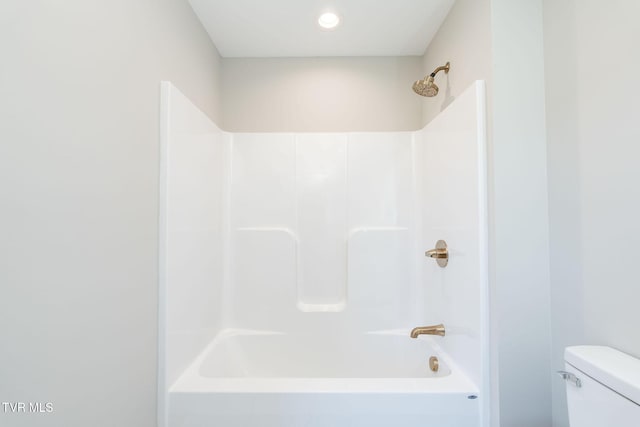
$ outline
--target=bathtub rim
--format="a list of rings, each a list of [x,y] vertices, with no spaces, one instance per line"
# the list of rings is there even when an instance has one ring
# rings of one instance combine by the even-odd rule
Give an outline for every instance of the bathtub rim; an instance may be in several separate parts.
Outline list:
[[[202,365],[220,339],[241,335],[281,335],[277,332],[236,329],[227,329],[220,332],[201,352],[169,388],[169,394],[178,393],[435,393],[457,393],[479,396],[479,387],[467,377],[446,352],[441,348],[433,337],[422,336],[417,339],[426,341],[451,372],[447,375],[435,377],[271,377],[209,377],[199,374]],[[386,331],[384,334],[396,336],[408,336],[408,331]],[[368,334],[380,334],[379,330]]]

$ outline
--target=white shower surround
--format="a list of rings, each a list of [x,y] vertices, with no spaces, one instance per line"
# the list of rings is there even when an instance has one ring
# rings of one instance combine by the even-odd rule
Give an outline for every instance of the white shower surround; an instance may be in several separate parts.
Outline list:
[[[162,83],[160,277],[159,424],[174,427],[218,422],[222,425],[246,425],[260,419],[260,425],[381,425],[414,426],[426,417],[442,426],[479,427],[488,412],[488,323],[485,110],[484,82],[476,82],[425,128],[416,132],[336,133],[224,133],[168,82]],[[443,270],[422,254],[440,239],[447,240],[451,253],[450,265]],[[443,322],[448,336],[410,339],[407,332],[414,326]],[[442,358],[444,375],[433,378],[425,362],[433,353]]]

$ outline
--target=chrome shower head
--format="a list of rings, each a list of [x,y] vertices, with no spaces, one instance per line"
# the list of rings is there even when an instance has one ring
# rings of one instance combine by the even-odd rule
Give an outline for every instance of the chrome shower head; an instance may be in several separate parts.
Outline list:
[[[448,62],[443,66],[441,66],[435,69],[430,75],[425,77],[424,79],[415,81],[412,88],[415,93],[422,96],[429,97],[433,97],[437,95],[439,90],[438,86],[434,82],[435,75],[440,71],[444,70],[448,74],[450,67],[450,63]]]

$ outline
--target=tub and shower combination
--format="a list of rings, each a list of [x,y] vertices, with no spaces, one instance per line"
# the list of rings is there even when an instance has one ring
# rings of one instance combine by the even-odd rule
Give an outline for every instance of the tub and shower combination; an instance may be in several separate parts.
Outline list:
[[[159,425],[171,427],[220,426],[391,426],[478,427],[486,425],[488,410],[488,356],[485,131],[484,83],[477,81],[422,130],[409,132],[341,133],[230,133],[222,131],[169,83],[162,83],[159,404]],[[449,259],[445,268],[424,254],[440,240],[446,241]],[[412,328],[443,323],[446,335],[409,336]]]

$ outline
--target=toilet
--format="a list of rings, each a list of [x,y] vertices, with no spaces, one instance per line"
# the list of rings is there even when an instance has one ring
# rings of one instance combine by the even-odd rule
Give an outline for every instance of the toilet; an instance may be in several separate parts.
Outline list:
[[[557,372],[566,380],[566,389],[570,427],[640,427],[640,360],[612,348],[603,346],[573,346],[565,348],[565,370]]]

